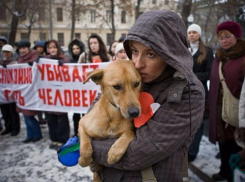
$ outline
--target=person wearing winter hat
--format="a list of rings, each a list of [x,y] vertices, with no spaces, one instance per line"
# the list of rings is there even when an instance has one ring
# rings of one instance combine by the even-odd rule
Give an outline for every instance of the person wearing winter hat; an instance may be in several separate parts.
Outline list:
[[[5,122],[5,129],[1,134],[1,135],[5,135],[11,133],[11,136],[17,136],[20,131],[20,119],[19,115],[16,110],[16,104],[14,103],[9,103],[7,104],[2,104],[0,105],[1,109],[1,112],[3,116],[3,118]],[[12,46],[8,44],[7,44],[2,47],[2,57],[0,60],[0,65],[5,67],[6,69],[7,65],[13,64],[16,64],[16,61],[14,61],[14,50]]]
[[[245,55],[245,41],[241,39],[242,35],[242,30],[241,25],[237,23],[232,21],[227,21],[218,25],[216,30],[219,43],[221,47],[217,51],[214,62],[212,68],[210,78],[210,95],[209,93],[210,111],[209,109],[210,119],[209,140],[213,143],[218,142],[220,151],[220,156],[221,162],[220,169],[219,173],[212,175],[213,181],[220,181],[225,179],[231,182],[232,180],[232,171],[230,167],[228,162],[231,155],[237,153],[243,149],[239,147],[234,139],[234,132],[236,128],[224,121],[222,117],[223,91],[219,75],[219,67],[221,64],[221,69],[227,86],[231,93],[235,98],[239,100],[242,87],[242,84],[244,80],[244,73],[245,69],[244,65]]]
[[[190,53],[191,52],[193,59],[193,71],[197,77],[202,83],[204,87],[205,91],[206,99],[206,103],[207,103],[208,89],[207,85],[207,81],[209,80],[213,58],[213,53],[212,49],[205,46],[201,38],[202,33],[201,28],[198,24],[193,24],[188,27],[187,32],[189,48]],[[204,123],[202,123],[202,124],[195,136],[189,148],[188,155],[188,161],[190,162],[194,161],[199,151],[199,147],[202,136],[203,135]],[[206,105],[206,110],[207,108],[207,104]]]
[[[35,117],[38,113],[38,111],[22,109],[17,107],[17,111],[23,113],[26,126],[27,133],[27,137],[23,142],[23,143],[36,142],[42,139],[42,134],[39,123]],[[31,50],[30,47],[30,42],[28,41],[23,40],[18,42],[19,54],[18,61],[16,62],[21,63],[27,63],[30,65],[32,65],[34,61],[35,61],[38,59],[38,55],[36,50]]]
[[[71,59],[71,63],[77,63],[79,58],[81,54],[85,52],[85,46],[83,42],[77,39],[72,40],[69,44],[68,47],[68,49],[69,55]],[[74,131],[74,135],[77,136],[78,134],[78,125],[81,118],[81,114],[79,113],[74,113],[73,116]]]
[[[4,36],[0,36],[0,59],[2,57],[1,53],[2,55],[2,51],[1,51],[3,46],[8,43],[8,41],[6,37]]]
[[[36,41],[34,46],[33,49],[35,49],[37,52],[39,56],[40,57],[44,57],[45,56],[44,47],[45,42],[43,41]]]
[[[123,43],[118,43],[115,50],[115,60],[119,59],[123,59],[128,60],[128,58],[126,53],[124,49]]]

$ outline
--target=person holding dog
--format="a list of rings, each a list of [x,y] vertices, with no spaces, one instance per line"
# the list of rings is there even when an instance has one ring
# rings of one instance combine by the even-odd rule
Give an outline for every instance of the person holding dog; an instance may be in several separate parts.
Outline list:
[[[165,10],[157,11],[149,11],[141,15],[130,30],[124,42],[124,47],[128,57],[134,62],[136,68],[140,73],[143,83],[142,91],[146,92],[152,95],[154,102],[160,104],[160,106],[149,120],[143,125],[136,129],[135,136],[125,153],[119,161],[111,165],[107,162],[108,152],[112,145],[117,139],[92,140],[93,152],[93,163],[105,166],[102,171],[98,171],[100,179],[105,182],[109,182],[113,181],[120,182],[128,181],[141,182],[145,177],[145,169],[151,172],[154,180],[161,182],[182,182],[181,170],[184,158],[187,154],[189,146],[195,134],[201,125],[204,111],[205,101],[205,92],[202,84],[195,75],[192,70],[193,64],[192,56],[188,49],[185,24],[179,15],[173,12]]]

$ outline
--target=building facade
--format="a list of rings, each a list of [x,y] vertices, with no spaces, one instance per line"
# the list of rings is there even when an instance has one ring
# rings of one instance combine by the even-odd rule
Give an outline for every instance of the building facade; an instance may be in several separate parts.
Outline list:
[[[20,17],[16,37],[16,41],[23,40],[29,40],[33,45],[35,41],[40,40],[46,41],[52,38],[57,40],[65,50],[71,40],[71,30],[72,22],[71,18],[73,13],[75,14],[75,21],[74,38],[80,39],[82,41],[86,44],[89,36],[93,33],[100,35],[107,46],[109,46],[112,41],[112,31],[111,29],[112,25],[111,1],[102,1],[99,3],[95,0],[84,1],[82,0],[76,0],[75,10],[74,8],[72,12],[72,0],[38,0],[38,8],[35,9],[34,5],[28,5],[29,9],[27,8],[25,15]],[[118,40],[121,36],[125,36],[135,21],[135,8],[137,5],[137,0],[128,1],[124,0],[114,0],[114,11],[115,39]],[[155,9],[161,10],[164,9],[170,9],[174,11],[176,6],[174,1],[162,0],[140,0],[140,13]],[[7,9],[0,5],[0,35],[8,37],[8,33],[10,29],[11,14]],[[35,18],[34,23],[30,24],[30,18],[32,14]],[[31,31],[31,33],[28,33],[28,26]]]

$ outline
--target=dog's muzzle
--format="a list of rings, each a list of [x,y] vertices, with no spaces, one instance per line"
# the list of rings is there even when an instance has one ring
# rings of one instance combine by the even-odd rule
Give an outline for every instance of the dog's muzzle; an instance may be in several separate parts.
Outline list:
[[[130,117],[135,118],[139,116],[140,110],[138,108],[134,107],[132,109],[131,107],[128,111],[128,113]]]

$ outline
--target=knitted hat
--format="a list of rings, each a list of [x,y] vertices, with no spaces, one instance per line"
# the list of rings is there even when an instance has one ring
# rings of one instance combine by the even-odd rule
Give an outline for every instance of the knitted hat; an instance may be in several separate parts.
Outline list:
[[[188,33],[190,31],[196,31],[199,35],[201,38],[202,30],[201,32],[201,27],[200,26],[196,24],[193,24],[189,26],[187,32]]]
[[[21,48],[26,47],[30,48],[30,42],[25,40],[21,40],[23,41],[19,41],[18,44],[18,48]]]
[[[44,47],[45,42],[43,41],[36,41],[34,46],[33,49],[36,49],[37,46]]]
[[[8,44],[4,45],[2,48],[2,52],[5,51],[12,52],[14,55],[14,50],[12,46]]]
[[[237,37],[238,38],[242,38],[242,30],[241,25],[235,22],[231,21],[227,21],[225,22],[224,22],[218,25],[218,26],[216,30],[217,36],[218,34],[221,30],[227,30]]]
[[[115,49],[115,55],[121,50],[123,49],[124,51],[124,48],[123,43],[118,43]]]

